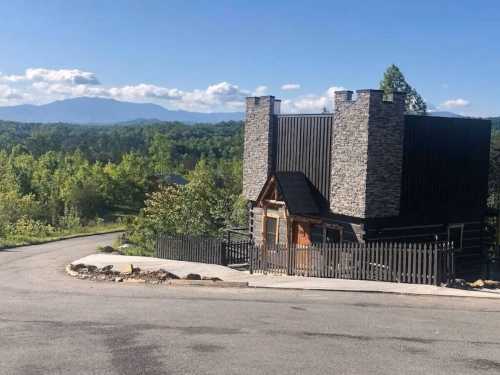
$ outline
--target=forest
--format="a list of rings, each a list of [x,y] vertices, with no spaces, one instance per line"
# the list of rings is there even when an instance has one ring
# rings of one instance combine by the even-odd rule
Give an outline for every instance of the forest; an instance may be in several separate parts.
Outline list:
[[[32,124],[0,122],[0,174],[2,182],[0,186],[0,247],[23,243],[33,243],[48,238],[57,238],[76,233],[96,232],[127,227],[130,238],[144,244],[151,241],[150,237],[160,226],[179,233],[187,224],[192,231],[202,234],[214,234],[224,225],[240,225],[244,219],[240,209],[242,137],[242,123],[233,122],[208,125],[186,125],[178,123],[164,123],[112,126],[80,126],[68,124]],[[169,184],[169,176],[182,176],[187,180],[185,185]]]
[[[124,228],[129,241],[138,245],[133,248],[134,254],[151,254],[155,234],[159,231],[205,235],[217,235],[226,226],[241,226],[246,224],[245,201],[240,197],[242,180],[243,124],[238,122],[198,125],[167,122],[109,126],[82,126],[67,124],[32,124],[0,122],[0,247],[36,242],[82,233],[94,233]],[[499,165],[500,151],[500,119],[495,119],[492,132],[490,192],[489,206],[499,207],[500,175]],[[186,182],[179,185],[171,182],[180,178]]]

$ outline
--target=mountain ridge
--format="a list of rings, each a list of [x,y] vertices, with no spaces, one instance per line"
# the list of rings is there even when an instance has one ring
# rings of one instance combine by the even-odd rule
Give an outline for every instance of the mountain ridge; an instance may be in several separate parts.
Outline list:
[[[21,105],[0,107],[0,120],[22,122],[53,123],[61,122],[79,124],[111,124],[141,121],[177,121],[189,123],[213,123],[227,121],[241,121],[245,115],[241,112],[219,112],[211,113],[193,112],[178,110],[169,110],[159,105],[151,103],[135,103],[106,98],[84,97],[73,98],[55,101],[47,104],[37,105],[25,104]]]

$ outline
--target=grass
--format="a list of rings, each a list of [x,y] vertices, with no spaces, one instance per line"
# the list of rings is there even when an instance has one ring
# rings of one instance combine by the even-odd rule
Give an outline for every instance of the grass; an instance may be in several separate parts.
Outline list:
[[[101,234],[122,231],[126,228],[122,223],[104,223],[104,224],[82,227],[72,230],[59,231],[49,236],[40,237],[22,236],[18,236],[14,238],[0,238],[0,250],[3,249],[16,247],[30,245],[41,244],[54,241],[73,238],[83,236]]]

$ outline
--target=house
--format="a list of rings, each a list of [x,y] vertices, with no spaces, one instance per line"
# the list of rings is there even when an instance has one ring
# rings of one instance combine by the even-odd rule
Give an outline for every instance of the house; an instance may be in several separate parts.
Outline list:
[[[403,241],[408,242],[453,241],[457,249],[456,268],[459,275],[479,273],[485,256],[481,247],[487,195],[491,122],[481,119],[405,115],[404,94],[395,92],[389,102],[380,90],[357,90],[355,99],[352,91],[336,92],[334,113],[308,114],[280,114],[280,101],[271,96],[247,98],[246,109],[243,179],[243,194],[249,202],[251,235],[256,244],[306,245],[333,242]]]

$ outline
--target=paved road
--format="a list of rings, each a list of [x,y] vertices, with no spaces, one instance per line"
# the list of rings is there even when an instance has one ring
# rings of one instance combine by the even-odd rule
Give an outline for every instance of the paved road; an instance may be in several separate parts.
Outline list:
[[[440,297],[416,297],[374,294],[194,288],[184,287],[172,288],[153,286],[100,283],[73,279],[65,275],[64,266],[72,260],[91,253],[97,245],[111,243],[113,236],[107,235],[10,250],[0,251],[0,374],[118,374],[402,374],[500,374],[500,305],[499,301]]]

